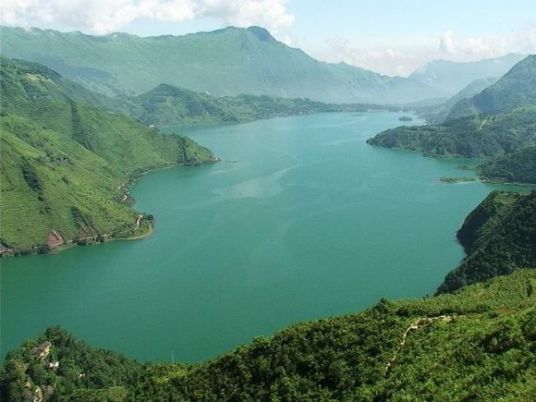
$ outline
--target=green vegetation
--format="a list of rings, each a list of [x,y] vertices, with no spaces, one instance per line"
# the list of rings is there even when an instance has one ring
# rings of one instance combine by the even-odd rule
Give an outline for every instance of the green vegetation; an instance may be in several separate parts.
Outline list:
[[[91,106],[99,104],[99,97],[63,78],[58,74],[38,64],[2,59],[1,64],[1,178],[0,243],[15,253],[42,251],[63,245],[103,240],[108,238],[137,236],[149,230],[150,223],[121,201],[126,191],[125,184],[146,170],[179,164],[196,164],[213,159],[210,152],[184,137],[163,134],[129,118]]]
[[[92,348],[57,328],[50,328],[39,338],[27,342],[7,355],[1,380],[2,398],[13,402],[30,400],[30,396],[43,395],[44,401],[90,401],[279,400],[284,401],[307,400],[493,400],[530,401],[536,392],[536,270],[521,270],[509,276],[496,278],[489,282],[468,287],[456,293],[418,300],[392,301],[383,300],[363,313],[296,325],[269,338],[257,338],[250,344],[208,362],[194,365],[172,364],[141,364],[111,352]],[[47,342],[52,342],[47,355]]]
[[[342,63],[332,64],[321,62],[310,57],[300,49],[292,48],[276,40],[264,28],[252,27],[245,29],[232,27],[212,32],[203,32],[181,36],[141,37],[119,33],[102,36],[85,35],[79,32],[64,33],[48,30],[2,27],[2,53],[8,57],[34,61],[45,65],[91,90],[95,90],[110,95],[139,95],[163,83],[216,96],[236,96],[241,94],[262,95],[290,98],[307,98],[324,102],[343,103],[405,103],[439,95],[435,89],[413,79],[383,76],[376,73]]]
[[[311,400],[403,401],[414,400],[486,400],[531,401],[536,392],[536,269],[536,259],[536,191],[526,195],[502,192],[490,194],[467,218],[458,236],[468,255],[460,267],[449,274],[439,292],[457,291],[416,300],[390,301],[383,299],[375,306],[361,313],[295,325],[269,338],[255,338],[252,343],[207,362],[198,364],[140,363],[112,352],[93,348],[58,328],[50,328],[39,338],[25,342],[21,347],[8,353],[0,378],[0,397],[12,401],[28,401],[37,396],[42,401],[95,401],[278,400],[282,401]]]
[[[489,116],[485,115],[471,116],[448,121],[440,125],[431,125],[403,127],[387,130],[366,141],[370,144],[382,146],[389,148],[400,148],[421,151],[428,155],[441,156],[486,157],[500,156],[536,144],[534,133],[536,129],[536,106],[516,109],[512,112]]]
[[[162,84],[149,92],[117,102],[117,109],[134,117],[147,124],[159,126],[174,125],[214,124],[221,123],[238,123],[279,116],[299,115],[326,112],[348,112],[363,111],[382,108],[375,105],[357,104],[329,104],[303,99],[276,98],[267,96],[241,95],[234,97],[230,96],[216,97],[175,87],[166,84]]]
[[[506,74],[498,81],[471,98],[464,100],[453,106],[446,120],[452,120],[461,117],[474,114],[496,115],[502,113],[508,112],[530,105],[536,105],[536,55],[531,55],[520,61]]]
[[[536,183],[536,146],[525,148],[489,162],[480,166],[480,175],[487,180],[502,182],[532,183]]]
[[[474,177],[441,177],[439,180],[444,183],[451,184],[462,183],[475,182],[477,179]]]
[[[443,284],[439,287],[438,292],[450,292],[468,284],[479,282],[500,275],[508,274],[520,268],[536,267],[536,190],[527,195],[504,192],[495,192],[490,194],[466,219],[458,234],[458,239],[464,247],[467,254],[460,266],[447,275]]]
[[[417,104],[412,106],[422,118],[423,117],[429,124],[439,124],[444,123],[454,105],[465,99],[471,98],[472,97],[488,87],[497,80],[493,78],[482,78],[471,82],[467,86],[445,101],[438,104],[433,104],[429,105],[425,104]]]
[[[536,56],[528,56],[513,67],[509,72],[496,82],[473,97],[461,100],[451,108],[446,120],[443,124],[396,128],[385,131],[368,140],[368,144],[394,148],[400,148],[421,151],[429,155],[442,156],[487,157],[500,159],[486,164],[479,168],[483,178],[502,181],[513,181],[536,183],[534,152],[531,147],[536,146],[536,83]],[[438,116],[433,114],[434,106],[421,110],[421,114],[431,113],[432,120]]]

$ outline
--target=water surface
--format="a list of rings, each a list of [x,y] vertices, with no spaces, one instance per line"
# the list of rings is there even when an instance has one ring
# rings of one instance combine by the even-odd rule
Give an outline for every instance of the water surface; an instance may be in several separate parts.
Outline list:
[[[396,113],[375,112],[355,114],[327,114],[266,120],[241,125],[202,129],[189,134],[223,158],[220,164],[194,168],[179,167],[149,174],[132,189],[139,210],[156,215],[155,233],[148,239],[74,248],[56,255],[3,259],[1,273],[1,356],[27,338],[35,336],[50,325],[60,325],[95,346],[110,348],[143,360],[169,360],[198,361],[215,356],[260,335],[267,335],[298,321],[359,311],[383,297],[417,297],[433,293],[445,274],[464,256],[454,237],[465,216],[494,188],[483,183],[443,184],[437,180],[442,176],[468,176],[457,167],[468,161],[432,159],[414,153],[375,148],[364,144],[367,137],[384,129],[401,124]]]

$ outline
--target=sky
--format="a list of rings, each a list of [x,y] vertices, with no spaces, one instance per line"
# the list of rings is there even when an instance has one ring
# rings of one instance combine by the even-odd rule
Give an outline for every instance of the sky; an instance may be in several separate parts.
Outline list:
[[[406,76],[429,61],[440,59],[459,61],[470,61],[499,56],[512,52],[525,54],[536,53],[536,0],[252,0],[2,0],[0,7],[0,23],[6,25],[56,29],[62,31],[77,31],[100,35],[121,31],[144,36],[171,34],[177,35],[200,31],[208,31],[231,25],[244,27],[255,25],[264,26],[278,39],[292,46],[301,48],[315,58],[330,62],[344,62],[385,74]]]

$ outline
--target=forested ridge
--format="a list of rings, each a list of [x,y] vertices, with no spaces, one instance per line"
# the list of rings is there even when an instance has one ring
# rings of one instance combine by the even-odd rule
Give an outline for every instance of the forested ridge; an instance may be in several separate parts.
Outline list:
[[[258,338],[249,344],[205,363],[191,365],[164,363],[140,363],[115,353],[93,348],[58,328],[50,328],[42,336],[26,342],[7,356],[2,375],[1,390],[4,401],[28,401],[37,396],[46,401],[223,401],[259,400],[263,401],[330,400],[394,401],[417,400],[498,400],[531,401],[536,391],[536,270],[520,270],[508,276],[497,277],[488,282],[469,286],[456,293],[417,300],[392,301],[384,300],[362,313],[295,325],[269,338]]]

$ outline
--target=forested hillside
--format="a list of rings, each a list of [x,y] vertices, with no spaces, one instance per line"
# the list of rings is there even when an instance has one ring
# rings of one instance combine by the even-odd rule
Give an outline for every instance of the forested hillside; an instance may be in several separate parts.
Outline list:
[[[506,74],[499,80],[471,98],[460,101],[451,108],[446,120],[453,120],[464,116],[481,114],[490,115],[494,115],[512,111],[518,108],[536,104],[536,55],[532,55],[527,57],[518,63]]]
[[[493,181],[505,182],[530,183],[536,183],[536,146],[524,148],[519,151],[508,154],[503,157],[496,159],[484,164],[480,168],[480,175],[485,179]]]
[[[57,73],[38,64],[2,59],[1,68],[2,101],[1,106],[1,228],[0,239],[2,251],[21,252],[43,251],[74,242],[82,243],[116,237],[127,237],[147,232],[149,223],[129,206],[125,183],[146,170],[178,164],[198,164],[212,159],[211,152],[185,137],[166,135],[124,116],[91,106],[101,103],[98,96],[63,78]]]
[[[172,364],[141,364],[114,353],[90,347],[60,329],[52,328],[8,354],[0,383],[3,400],[26,401],[36,397],[45,401],[116,401],[257,400],[261,401],[332,400],[505,400],[530,401],[536,392],[536,291],[536,270],[521,270],[509,276],[496,278],[489,282],[468,287],[457,293],[416,300],[394,301],[383,300],[363,313],[305,323],[291,327],[269,338],[257,338],[250,344],[208,362],[194,365]]]
[[[470,116],[448,121],[441,125],[405,126],[387,130],[366,141],[370,144],[391,148],[399,148],[420,151],[428,155],[439,156],[484,157],[495,157],[519,150],[525,147],[536,145],[536,139],[534,135],[536,128],[536,105],[518,109],[512,112],[489,116],[485,115]]]
[[[460,266],[447,275],[444,282],[439,288],[438,292],[451,292],[465,285],[483,281],[496,276],[508,274],[520,268],[536,268],[536,190],[527,195],[505,192],[494,192],[489,195],[466,219],[458,234],[458,238],[466,251],[467,255]]]
[[[410,127],[400,127],[382,132],[367,141],[370,145],[376,145],[392,148],[400,148],[420,151],[430,155],[445,156],[504,158],[480,168],[484,178],[491,179],[519,181],[534,183],[534,179],[531,173],[534,162],[531,151],[522,151],[536,145],[536,56],[531,55],[519,62],[506,74],[490,86],[471,98],[461,100],[452,107],[445,123]],[[513,163],[514,155],[508,156],[520,151],[518,159]]]
[[[432,124],[441,124],[446,120],[452,108],[461,101],[472,97],[491,85],[497,80],[494,78],[482,78],[473,81],[454,95],[445,101],[438,104],[428,105],[417,105],[413,106],[419,115],[426,119],[427,123]]]

